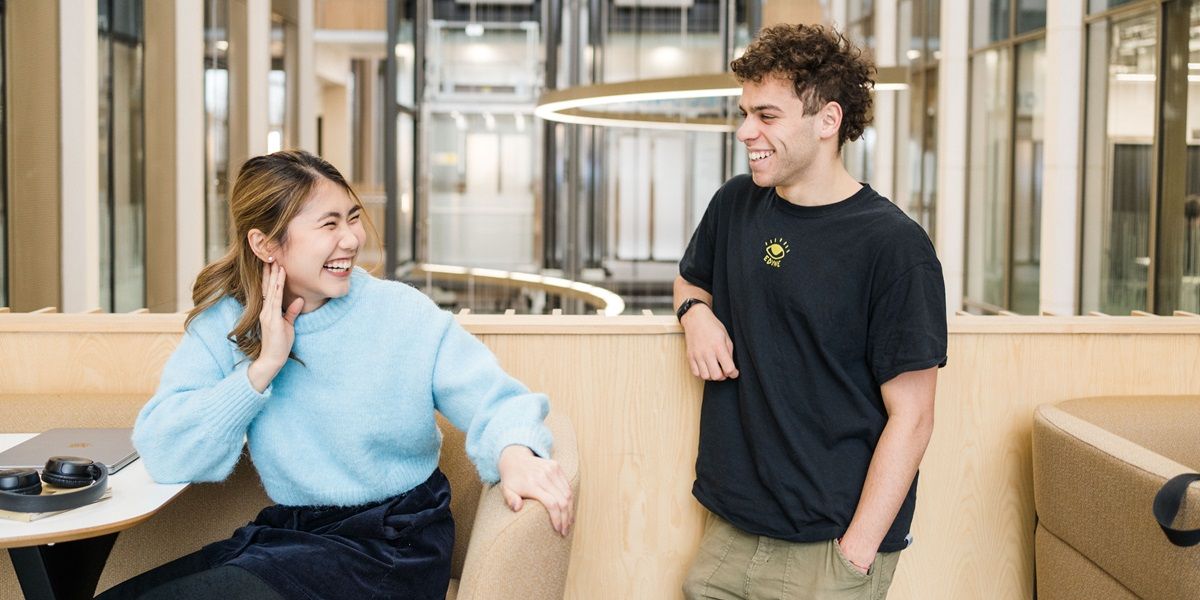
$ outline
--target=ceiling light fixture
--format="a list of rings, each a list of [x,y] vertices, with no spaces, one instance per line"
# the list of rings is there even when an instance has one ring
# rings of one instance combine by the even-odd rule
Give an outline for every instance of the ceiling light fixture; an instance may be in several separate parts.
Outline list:
[[[732,73],[713,74],[643,80],[573,87],[559,90],[550,90],[543,93],[535,110],[535,115],[545,120],[570,124],[706,132],[731,132],[736,130],[738,118],[735,114],[725,118],[673,116],[658,114],[593,110],[598,107],[624,103],[730,97],[741,96],[741,85]],[[907,67],[882,67],[877,70],[875,91],[895,91],[908,89]]]
[[[477,21],[476,14],[476,2],[472,0],[469,7],[469,22],[465,27],[465,34],[470,37],[481,37],[484,33],[484,28],[482,24]]]
[[[560,90],[550,90],[543,93],[535,110],[535,116],[552,121],[573,124],[695,131],[726,132],[734,130],[735,124],[724,119],[676,117],[654,114],[603,112],[586,109],[601,106],[624,103],[739,96],[742,88],[730,72],[717,74],[644,80],[573,87]]]

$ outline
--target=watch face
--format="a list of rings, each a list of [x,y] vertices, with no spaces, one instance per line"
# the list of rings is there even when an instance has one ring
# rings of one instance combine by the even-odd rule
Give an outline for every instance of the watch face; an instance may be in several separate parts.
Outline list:
[[[681,319],[682,317],[691,307],[700,302],[698,299],[693,298],[689,298],[682,303],[677,311],[677,319]]]

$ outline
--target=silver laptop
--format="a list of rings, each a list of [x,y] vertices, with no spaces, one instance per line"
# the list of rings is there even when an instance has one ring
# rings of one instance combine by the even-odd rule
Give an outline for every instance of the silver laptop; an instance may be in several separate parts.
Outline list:
[[[139,457],[131,442],[132,428],[60,428],[48,430],[0,453],[0,468],[26,468],[43,469],[48,458],[55,456],[76,456],[90,459],[106,465],[111,473],[115,473]]]

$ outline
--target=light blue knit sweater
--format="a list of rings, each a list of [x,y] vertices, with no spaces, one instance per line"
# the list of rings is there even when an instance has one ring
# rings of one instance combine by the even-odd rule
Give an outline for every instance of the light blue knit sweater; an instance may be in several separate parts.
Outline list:
[[[195,318],[163,371],[159,389],[138,415],[132,440],[153,479],[160,482],[222,481],[230,474],[247,439],[251,457],[272,500],[283,505],[356,505],[380,500],[405,492],[425,481],[437,465],[442,440],[435,422],[435,408],[467,434],[467,451],[485,482],[498,481],[497,463],[501,450],[512,443],[527,446],[540,456],[550,456],[551,436],[542,422],[549,409],[545,395],[533,393],[502,370],[489,350],[417,290],[401,283],[379,280],[358,268],[352,274],[350,292],[296,318],[293,351],[305,364],[290,360],[262,395],[251,387],[246,372],[249,361],[227,337],[244,308],[228,296]]]

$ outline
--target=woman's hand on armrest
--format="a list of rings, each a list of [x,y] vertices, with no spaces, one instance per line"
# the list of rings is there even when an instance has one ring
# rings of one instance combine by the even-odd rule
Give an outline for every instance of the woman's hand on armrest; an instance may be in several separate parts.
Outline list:
[[[539,458],[526,446],[512,445],[505,448],[501,453],[498,466],[501,491],[506,502],[513,511],[520,511],[524,499],[538,500],[547,510],[554,528],[560,535],[566,536],[574,520],[572,494],[568,479],[558,463],[554,460]]]

